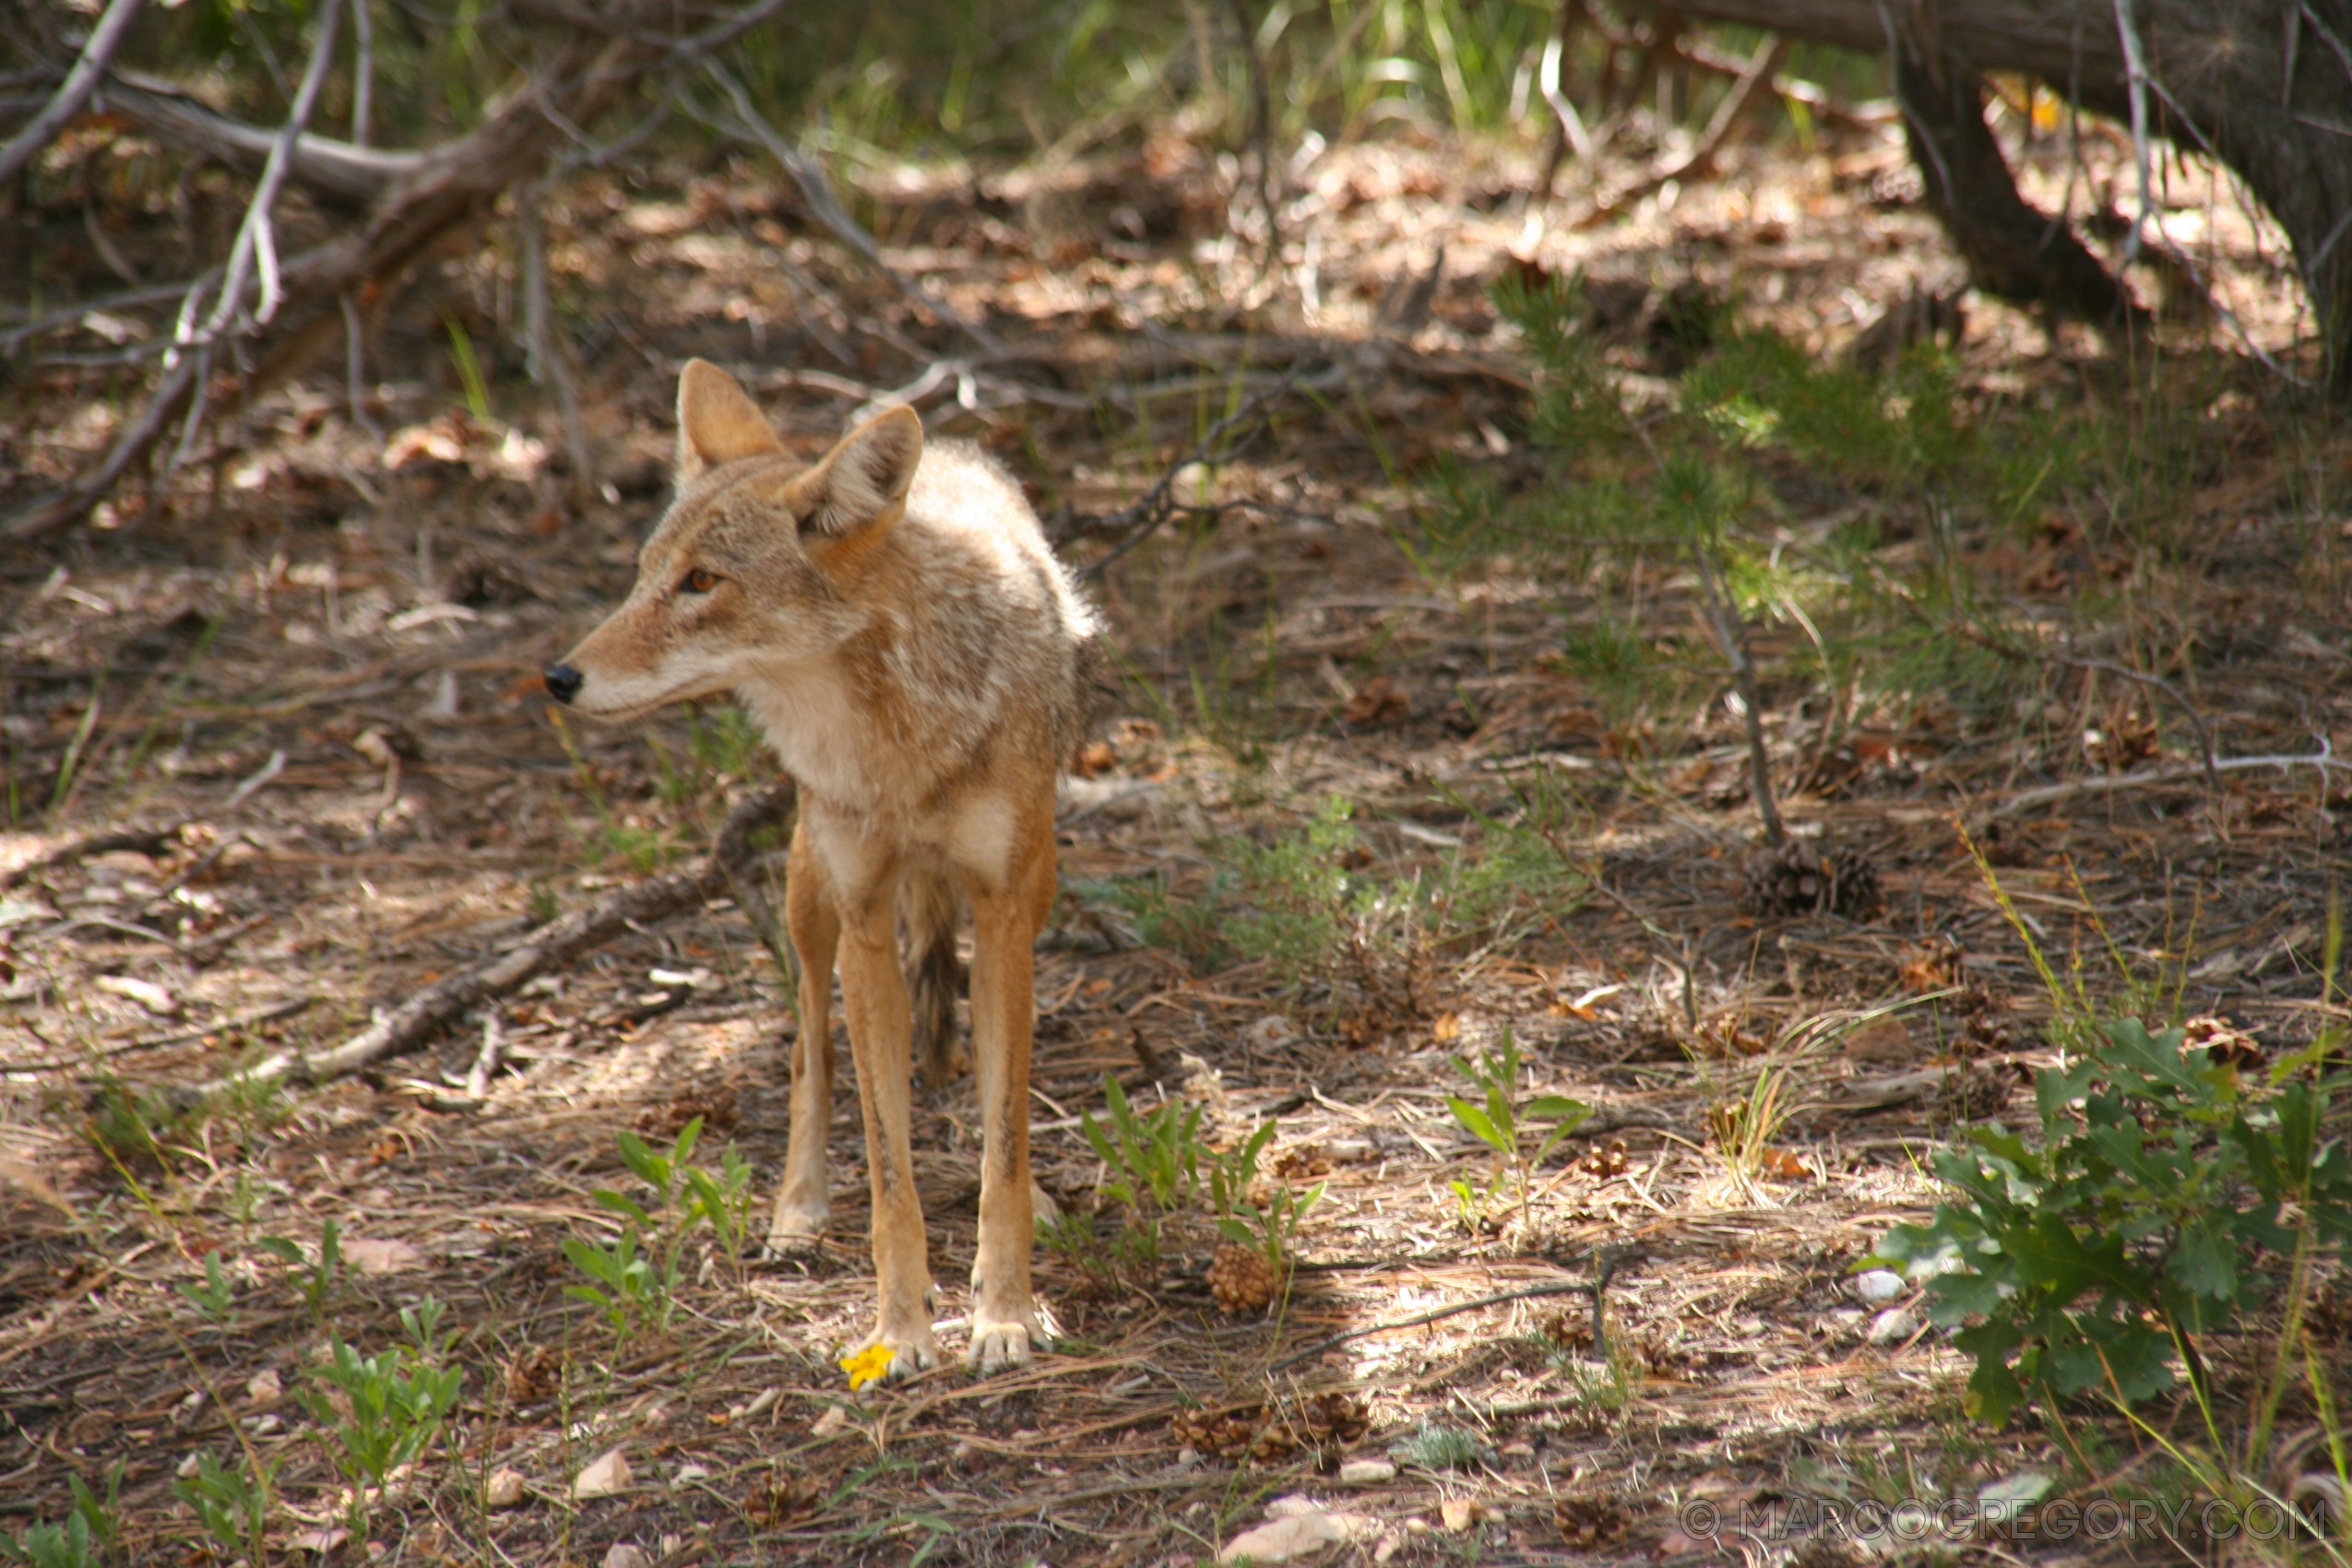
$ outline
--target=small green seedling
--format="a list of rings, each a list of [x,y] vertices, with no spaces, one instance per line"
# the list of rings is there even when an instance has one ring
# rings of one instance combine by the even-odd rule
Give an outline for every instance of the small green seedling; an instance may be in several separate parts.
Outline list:
[[[272,1504],[273,1467],[264,1466],[258,1479],[249,1478],[242,1468],[224,1467],[209,1450],[198,1453],[195,1475],[173,1480],[172,1491],[196,1513],[201,1525],[228,1562],[242,1558],[257,1563],[264,1561],[264,1533]]]
[[[1105,1090],[1111,1125],[1108,1131],[1082,1111],[1082,1127],[1087,1139],[1115,1176],[1102,1189],[1111,1196],[1133,1208],[1147,1194],[1158,1214],[1171,1213],[1189,1201],[1199,1182],[1200,1149],[1198,1133],[1202,1107],[1171,1100],[1149,1114],[1137,1113],[1114,1076],[1106,1075]]]
[[[329,1298],[341,1272],[340,1227],[331,1219],[324,1225],[319,1248],[315,1257],[306,1253],[300,1243],[284,1237],[263,1238],[257,1245],[295,1271],[295,1281],[315,1323],[323,1323]]]
[[[1297,1229],[1304,1218],[1324,1194],[1326,1183],[1318,1182],[1301,1194],[1282,1183],[1273,1188],[1262,1210],[1246,1196],[1256,1178],[1260,1158],[1276,1133],[1275,1122],[1263,1122],[1248,1138],[1211,1164],[1210,1171],[1211,1196],[1219,1232],[1229,1241],[1263,1253],[1278,1280],[1288,1281]]]
[[[1520,1099],[1516,1089],[1523,1060],[1511,1032],[1505,1029],[1498,1051],[1481,1052],[1476,1063],[1460,1056],[1454,1059],[1458,1072],[1484,1095],[1482,1104],[1460,1096],[1448,1096],[1448,1104],[1458,1124],[1495,1150],[1509,1175],[1515,1177],[1523,1232],[1528,1222],[1529,1193],[1532,1172],[1562,1140],[1572,1134],[1592,1114],[1592,1107],[1564,1096],[1547,1095]],[[1528,1123],[1549,1122],[1552,1125],[1530,1158],[1522,1146]],[[1466,1182],[1452,1183],[1468,1215],[1473,1196]],[[1501,1188],[1502,1173],[1485,1194],[1489,1202]]]
[[[395,1469],[414,1460],[439,1432],[456,1405],[463,1381],[463,1369],[442,1366],[445,1346],[438,1333],[442,1306],[431,1297],[400,1313],[418,1360],[411,1371],[402,1348],[391,1347],[375,1357],[362,1357],[339,1336],[330,1338],[330,1360],[311,1372],[315,1385],[306,1391],[305,1401],[338,1449],[337,1463],[353,1483],[352,1518],[355,1530],[364,1524],[366,1485],[381,1485]]]
[[[176,1288],[179,1294],[191,1302],[207,1321],[216,1325],[224,1323],[233,1301],[233,1289],[227,1276],[220,1250],[206,1253],[204,1259],[206,1278],[200,1283],[181,1283]]]

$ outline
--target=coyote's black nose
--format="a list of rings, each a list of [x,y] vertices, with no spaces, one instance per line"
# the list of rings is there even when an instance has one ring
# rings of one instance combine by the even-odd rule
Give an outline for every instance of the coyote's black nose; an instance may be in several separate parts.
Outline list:
[[[584,676],[576,670],[567,664],[558,664],[544,670],[543,680],[549,693],[559,701],[568,705],[577,694],[584,682]]]

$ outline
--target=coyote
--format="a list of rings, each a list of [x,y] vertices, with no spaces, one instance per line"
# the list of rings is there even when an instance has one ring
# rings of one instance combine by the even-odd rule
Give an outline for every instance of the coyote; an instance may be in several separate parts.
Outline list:
[[[968,1364],[984,1372],[1022,1362],[1043,1337],[1032,1291],[1028,1077],[1034,1016],[1033,944],[1056,897],[1055,792],[1060,766],[1082,738],[1086,704],[1082,665],[1097,625],[1016,486],[974,447],[926,444],[920,418],[903,406],[867,420],[811,467],[790,459],[748,394],[722,370],[694,360],[679,382],[675,501],[642,550],[629,599],[544,677],[551,695],[591,719],[621,722],[677,700],[735,694],[800,786],[800,812],[788,855],[787,922],[802,968],[785,1173],[768,1236],[772,1247],[807,1241],[829,1218],[827,1153],[834,1072],[828,1006],[837,956],[865,1130],[880,1308],[874,1332],[856,1348],[887,1347],[894,1377],[935,1365],[927,1240],[909,1154],[910,1050],[934,1087],[952,1074],[958,893],[975,916],[969,1012],[985,1138]],[[914,985],[900,968],[902,923]]]

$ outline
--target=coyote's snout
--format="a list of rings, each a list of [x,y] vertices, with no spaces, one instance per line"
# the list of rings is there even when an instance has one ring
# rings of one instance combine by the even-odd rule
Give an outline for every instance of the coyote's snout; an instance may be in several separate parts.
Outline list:
[[[814,466],[793,462],[736,381],[697,360],[680,379],[676,500],[640,552],[637,580],[627,600],[544,677],[551,694],[588,717],[621,721],[680,699],[732,694],[751,711],[802,794],[788,864],[787,917],[802,970],[787,1160],[769,1239],[779,1245],[819,1234],[829,1216],[826,1144],[834,1075],[828,1005],[837,956],[864,1122],[881,1308],[873,1335],[902,1374],[934,1363],[925,1233],[909,1153],[910,1050],[920,1041],[928,1079],[945,1077],[953,1034],[954,929],[959,892],[976,923],[970,1015],[985,1139],[968,1361],[984,1371],[1023,1360],[1040,1334],[1031,1289],[1028,1083],[1034,1011],[1032,945],[1055,896],[1055,779],[1085,721],[1080,658],[1095,624],[1016,488],[975,449],[926,445],[919,418],[900,408],[864,422]],[[900,921],[910,934],[914,996],[900,965]]]

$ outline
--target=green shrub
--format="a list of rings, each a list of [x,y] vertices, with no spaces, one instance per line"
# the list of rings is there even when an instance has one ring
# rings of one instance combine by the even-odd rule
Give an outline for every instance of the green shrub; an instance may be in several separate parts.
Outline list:
[[[1962,1326],[1954,1343],[1976,1360],[1964,1404],[1970,1413],[2000,1424],[2020,1405],[2101,1390],[2127,1406],[2166,1391],[2180,1360],[2202,1398],[2207,1391],[2194,1336],[2227,1326],[2272,1294],[2279,1270],[2311,1244],[2340,1245],[2352,1238],[2352,1150],[2321,1134],[2335,1080],[2319,1077],[2320,1046],[2281,1062],[2251,1084],[2239,1065],[2204,1048],[2187,1048],[2182,1028],[2154,1033],[2131,1018],[2109,1024],[2082,1059],[2036,1075],[2040,1147],[1996,1124],[1968,1130],[1969,1147],[1931,1156],[1936,1173],[1956,1193],[1925,1226],[1896,1226],[1864,1265],[1895,1265],[1928,1281],[1933,1322]]]

